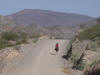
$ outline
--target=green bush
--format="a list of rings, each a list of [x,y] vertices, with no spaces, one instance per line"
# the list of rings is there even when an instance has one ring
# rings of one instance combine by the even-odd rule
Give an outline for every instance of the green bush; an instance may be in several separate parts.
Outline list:
[[[72,61],[75,65],[76,64],[78,60],[77,56],[73,55],[71,57],[71,63]]]
[[[4,32],[1,34],[0,41],[0,49],[12,46],[18,45],[23,43],[27,43],[27,38],[26,34],[19,32],[21,33],[16,33],[9,31],[11,32]],[[11,43],[11,41],[12,41],[12,42]],[[16,43],[13,43],[14,42]]]
[[[2,32],[1,38],[5,39],[9,41],[10,40],[14,40],[14,41],[18,39],[18,35],[16,33],[10,32],[4,32],[3,34]]]
[[[22,40],[16,42],[16,45],[19,45],[23,43],[27,43],[27,40],[26,39],[22,39]]]
[[[35,38],[33,41],[33,43],[36,43],[38,40],[38,38]]]
[[[75,68],[78,70],[83,71],[85,67],[85,64],[83,63],[79,64],[77,64]]]
[[[72,68],[79,70],[82,70],[80,71],[84,70],[85,66],[85,63],[83,61],[84,54],[83,52],[79,59],[78,60],[77,56],[73,56],[73,60],[74,66]]]
[[[19,43],[27,43],[27,34],[26,34],[22,32],[20,32],[20,34],[19,39],[20,37],[19,41],[20,39]]]
[[[9,41],[1,38],[0,39],[0,49],[7,48],[5,47],[12,46],[12,44],[8,42]]]
[[[79,33],[79,35],[77,36],[79,39],[80,40],[92,40],[96,38],[96,37],[100,37],[100,25],[97,25],[93,26]]]

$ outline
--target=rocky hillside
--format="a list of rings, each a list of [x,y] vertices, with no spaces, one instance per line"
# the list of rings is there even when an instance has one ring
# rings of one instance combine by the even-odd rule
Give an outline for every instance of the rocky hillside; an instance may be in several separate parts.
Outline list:
[[[82,31],[78,33],[74,39],[70,41],[70,42],[67,49],[68,50],[66,54],[67,55],[62,56],[71,64],[68,64],[72,66],[70,67],[67,66],[67,69],[64,70],[71,69],[72,71],[76,71],[74,72],[78,74],[72,74],[75,75],[100,75],[100,20],[99,18],[98,24],[97,24]],[[78,73],[76,72],[79,71]]]
[[[82,23],[87,22],[93,19],[95,18],[93,18],[88,16],[76,14],[68,13],[64,13],[51,11],[45,10],[38,10],[30,9],[26,9],[24,10],[23,10],[14,14],[6,16],[8,18],[15,22],[15,23],[27,25],[34,24],[44,25],[49,26],[60,25],[69,26],[78,25]]]
[[[25,26],[26,25],[21,25],[17,24],[10,20],[5,18],[6,17],[0,16],[0,33],[3,32],[8,31],[19,32],[23,32],[32,37],[32,36],[47,35],[50,37],[54,37],[58,39],[65,38],[69,39],[73,37],[75,34],[76,31],[77,33],[78,27],[70,26],[56,26],[58,25],[47,27],[49,26],[43,26],[36,24],[27,25]]]
[[[23,30],[23,31],[32,36],[33,34],[33,36],[38,34],[41,35],[48,35],[49,37],[53,37],[57,39],[71,39],[76,33],[79,29],[79,27],[75,27],[71,26],[67,27],[69,26],[53,26],[49,27],[38,25],[33,25],[35,24],[29,26],[25,26]]]
[[[11,21],[0,15],[0,33],[5,31],[9,31],[13,29],[17,24],[16,24],[12,21]]]

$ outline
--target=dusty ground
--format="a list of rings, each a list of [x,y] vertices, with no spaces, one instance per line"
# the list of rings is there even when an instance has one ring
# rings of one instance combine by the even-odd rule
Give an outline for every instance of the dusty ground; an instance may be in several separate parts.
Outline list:
[[[66,49],[66,47],[69,41],[65,40],[40,40],[40,41],[35,44],[35,45],[32,43],[31,43],[27,45],[23,45],[21,52],[21,55],[17,58],[13,60],[14,61],[10,63],[10,67],[11,65],[10,69],[9,66],[5,68],[8,68],[7,71],[1,74],[0,75],[66,75],[63,71],[64,63],[64,59],[62,59],[62,55],[65,53]],[[58,42],[60,45],[60,51],[56,54],[54,50],[55,44]]]

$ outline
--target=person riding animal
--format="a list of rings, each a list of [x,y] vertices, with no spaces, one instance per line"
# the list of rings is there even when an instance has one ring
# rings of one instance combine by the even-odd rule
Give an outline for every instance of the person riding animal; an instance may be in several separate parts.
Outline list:
[[[58,52],[59,50],[59,44],[57,42],[55,46],[55,51]]]

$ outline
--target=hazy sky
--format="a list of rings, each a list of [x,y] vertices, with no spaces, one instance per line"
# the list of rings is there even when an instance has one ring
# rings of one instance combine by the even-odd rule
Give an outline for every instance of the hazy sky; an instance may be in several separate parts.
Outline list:
[[[11,14],[19,11],[25,9],[41,9],[50,10],[63,12],[68,13],[75,13],[87,15],[94,17],[96,17],[100,16],[100,0],[0,0],[0,14],[5,15]]]

